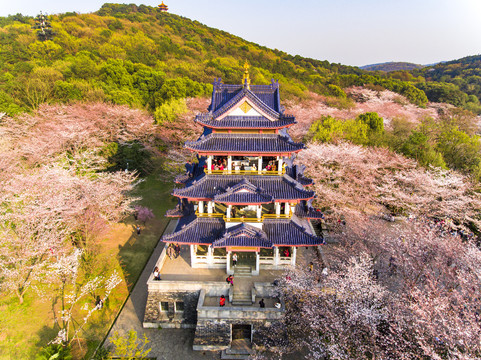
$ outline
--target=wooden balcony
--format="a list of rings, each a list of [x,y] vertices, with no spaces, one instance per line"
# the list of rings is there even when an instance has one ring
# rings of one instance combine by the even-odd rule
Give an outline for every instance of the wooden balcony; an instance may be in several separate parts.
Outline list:
[[[195,215],[198,217],[211,217],[216,218],[225,217],[225,214],[221,213],[210,213],[212,214],[204,213],[201,214],[197,211],[196,210]]]
[[[285,173],[285,169],[281,171],[275,170],[277,171],[270,171],[264,170],[260,171],[256,170],[206,170],[206,173],[210,175],[256,175],[273,176],[277,176],[282,175]]]
[[[214,213],[210,214],[206,213],[199,214],[201,213],[197,212],[195,213],[197,217],[209,217],[218,218],[222,217],[223,218],[225,222],[246,222],[250,223],[257,222],[262,222],[266,219],[288,219],[292,217],[292,212],[289,214],[263,214],[260,219],[256,217],[255,218],[245,217],[236,217],[226,218],[228,217],[224,215],[226,214],[218,213]]]

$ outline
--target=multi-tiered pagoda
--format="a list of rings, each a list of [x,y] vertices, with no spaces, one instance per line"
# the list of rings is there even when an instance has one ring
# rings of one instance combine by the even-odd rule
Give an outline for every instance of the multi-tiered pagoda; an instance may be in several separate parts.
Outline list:
[[[164,12],[168,11],[168,6],[162,1],[163,2],[159,5],[158,6],[158,7],[161,12]]]
[[[288,134],[288,128],[296,123],[295,117],[285,114],[280,102],[279,83],[273,80],[270,85],[251,85],[247,64],[242,85],[227,85],[216,79],[213,85],[212,101],[207,113],[199,114],[194,120],[205,128],[198,141],[186,142],[185,147],[198,155],[198,163],[187,165],[187,173],[179,177],[175,181],[186,186],[174,190],[172,194],[180,200],[176,208],[168,212],[167,216],[180,218],[174,233],[161,237],[164,242],[190,246],[191,266],[195,268],[225,268],[228,274],[233,274],[238,267],[250,266],[253,275],[258,275],[260,269],[277,269],[296,264],[297,247],[316,246],[323,243],[322,237],[316,236],[309,220],[322,217],[321,213],[312,208],[310,204],[315,194],[309,188],[313,181],[303,176],[304,167],[293,165],[294,156],[304,148],[304,144],[294,142]],[[237,266],[233,268],[232,257],[235,252],[238,259]]]

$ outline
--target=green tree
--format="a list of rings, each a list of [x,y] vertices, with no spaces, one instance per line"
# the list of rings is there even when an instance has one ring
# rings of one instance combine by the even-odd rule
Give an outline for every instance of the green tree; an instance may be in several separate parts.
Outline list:
[[[343,135],[344,127],[342,122],[330,116],[323,116],[322,118],[316,121],[310,126],[307,138],[313,141],[324,142],[329,142],[340,139]]]
[[[63,78],[62,74],[58,71],[49,67],[37,67],[33,69],[32,73],[18,78],[15,86],[17,95],[19,96],[26,105],[33,109],[37,109],[40,104],[54,100],[55,88],[55,83]]]
[[[328,86],[329,94],[333,96],[342,98],[346,98],[346,94],[343,89],[336,85],[330,84]]]
[[[432,145],[429,143],[429,139],[424,133],[417,131],[413,131],[409,137],[403,144],[400,150],[403,154],[409,157],[416,159],[421,165],[426,166],[431,165],[436,167],[447,168],[447,167],[442,155],[438,152],[436,152]]]
[[[187,110],[185,99],[173,99],[163,104],[156,108],[154,115],[156,122],[160,125],[166,122],[172,122],[180,115],[186,112]]]
[[[481,148],[480,137],[476,135],[471,136],[461,131],[456,127],[444,129],[441,133],[436,147],[442,154],[447,164],[452,168],[468,172],[474,171],[480,167],[481,159]]]

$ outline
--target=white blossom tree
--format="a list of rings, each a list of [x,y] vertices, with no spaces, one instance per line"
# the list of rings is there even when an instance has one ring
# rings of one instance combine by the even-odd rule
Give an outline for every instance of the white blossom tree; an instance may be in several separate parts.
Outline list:
[[[67,345],[77,338],[95,311],[100,311],[113,289],[123,281],[116,271],[107,276],[102,276],[84,277],[79,271],[81,261],[82,250],[76,249],[70,253],[60,257],[50,267],[50,274],[52,282],[58,285],[58,295],[60,299],[60,304],[54,304],[56,322],[60,329],[57,336],[53,342],[60,344]],[[98,299],[92,298],[92,294],[98,294],[102,292],[102,296],[98,295]]]

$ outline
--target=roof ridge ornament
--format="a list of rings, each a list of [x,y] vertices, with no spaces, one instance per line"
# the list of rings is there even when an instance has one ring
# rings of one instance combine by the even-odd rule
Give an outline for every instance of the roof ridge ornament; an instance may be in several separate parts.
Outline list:
[[[249,68],[250,66],[246,59],[244,66],[244,76],[243,74],[242,82],[244,86],[244,88],[246,88],[250,90],[250,84],[251,82],[249,72]]]

